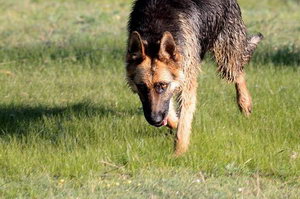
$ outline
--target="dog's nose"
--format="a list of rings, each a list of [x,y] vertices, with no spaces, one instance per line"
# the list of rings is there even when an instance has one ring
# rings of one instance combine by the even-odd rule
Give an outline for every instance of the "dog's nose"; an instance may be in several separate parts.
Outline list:
[[[151,118],[153,125],[157,126],[161,125],[164,119],[165,115],[164,113],[160,112],[156,113],[151,113]]]

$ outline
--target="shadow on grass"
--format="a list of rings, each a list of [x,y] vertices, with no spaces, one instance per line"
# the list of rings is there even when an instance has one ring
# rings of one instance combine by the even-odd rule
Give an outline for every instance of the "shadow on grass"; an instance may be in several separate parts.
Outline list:
[[[255,63],[264,64],[268,64],[270,63],[278,66],[290,66],[299,67],[300,65],[300,48],[294,45],[287,45],[276,47],[264,45],[259,48],[258,48],[253,57],[252,61]]]
[[[87,102],[81,102],[73,105],[56,107],[42,106],[38,106],[34,107],[18,105],[16,106],[12,105],[10,106],[0,105],[0,137],[8,137],[12,136],[19,137],[26,136],[31,125],[35,125],[35,123],[39,123],[43,125],[41,121],[45,118],[49,119],[54,118],[59,122],[62,120],[71,120],[75,118],[83,118],[85,119],[95,117],[99,117],[100,119],[104,119],[110,117],[116,117],[120,118],[135,115],[142,114],[138,109],[134,110],[118,110],[111,107],[104,106],[100,105],[93,105]]]

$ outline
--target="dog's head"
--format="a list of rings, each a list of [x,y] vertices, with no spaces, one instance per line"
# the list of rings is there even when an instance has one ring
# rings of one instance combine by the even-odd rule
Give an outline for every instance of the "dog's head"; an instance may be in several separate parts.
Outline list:
[[[162,35],[161,39],[156,42],[156,49],[154,53],[153,52],[149,53],[151,49],[147,49],[150,45],[145,39],[144,41],[138,32],[133,32],[130,36],[128,41],[127,64],[126,70],[128,83],[132,90],[138,94],[142,103],[145,117],[150,124],[158,127],[166,125],[167,117],[169,109],[170,101],[173,95],[179,90],[180,82],[183,78],[183,74],[182,67],[180,67],[180,54],[178,50],[173,37],[171,33],[166,32]]]

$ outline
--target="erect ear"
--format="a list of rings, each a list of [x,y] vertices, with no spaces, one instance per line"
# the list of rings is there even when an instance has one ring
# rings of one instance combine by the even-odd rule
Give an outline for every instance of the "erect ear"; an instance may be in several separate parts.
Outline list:
[[[174,61],[178,61],[179,57],[179,54],[178,54],[176,45],[173,37],[171,33],[167,31],[165,32],[164,32],[163,36],[160,42],[159,57],[161,59],[173,59]]]
[[[129,39],[128,48],[127,57],[127,61],[136,61],[140,60],[141,62],[144,58],[145,60],[145,51],[144,46],[140,35],[137,31],[133,31],[135,32],[132,32],[130,37]]]

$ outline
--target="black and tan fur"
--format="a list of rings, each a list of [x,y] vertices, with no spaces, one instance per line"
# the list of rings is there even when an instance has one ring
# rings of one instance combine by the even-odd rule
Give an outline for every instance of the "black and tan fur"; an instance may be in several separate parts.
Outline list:
[[[126,70],[128,83],[134,92],[138,93],[143,105],[144,114],[148,122],[157,127],[166,125],[177,130],[176,149],[175,153],[179,155],[185,152],[188,148],[191,130],[191,125],[196,104],[197,76],[199,72],[201,60],[208,51],[212,52],[215,58],[220,76],[230,82],[235,82],[237,93],[237,101],[240,108],[246,115],[250,115],[252,108],[251,97],[246,86],[244,67],[249,61],[257,45],[262,38],[261,34],[250,37],[246,35],[246,28],[242,20],[240,8],[235,0],[136,0],[133,6],[128,26],[129,35]],[[179,106],[174,106],[175,101]],[[179,107],[177,111],[174,107]]]

